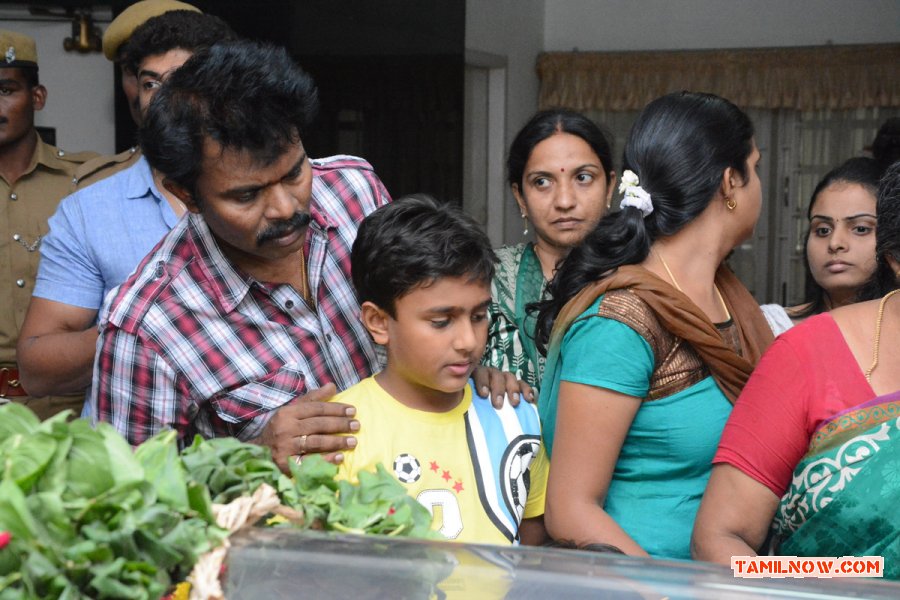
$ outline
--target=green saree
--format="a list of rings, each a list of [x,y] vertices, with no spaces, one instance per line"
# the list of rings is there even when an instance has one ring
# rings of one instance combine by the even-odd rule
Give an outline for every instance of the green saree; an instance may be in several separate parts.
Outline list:
[[[538,351],[534,342],[535,316],[527,314],[526,306],[541,299],[546,287],[540,264],[532,243],[502,247],[496,251],[499,260],[492,284],[492,302],[488,311],[489,323],[488,344],[482,360],[482,364],[515,374],[538,392],[545,359]]]
[[[794,470],[792,481],[776,512],[773,529],[776,554],[782,555],[811,556],[884,556],[885,578],[900,579],[900,471],[900,390],[844,411],[821,425],[812,437],[809,450]]]

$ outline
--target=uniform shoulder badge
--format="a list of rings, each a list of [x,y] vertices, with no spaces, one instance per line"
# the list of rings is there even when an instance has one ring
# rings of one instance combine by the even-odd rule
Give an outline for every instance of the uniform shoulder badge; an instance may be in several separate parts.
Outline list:
[[[76,170],[73,183],[75,187],[81,187],[98,181],[127,168],[136,162],[140,157],[139,147],[135,146],[115,155],[101,155],[85,162]]]
[[[67,162],[82,164],[95,158],[100,156],[97,152],[91,151],[69,152],[57,148],[56,153],[56,157]]]

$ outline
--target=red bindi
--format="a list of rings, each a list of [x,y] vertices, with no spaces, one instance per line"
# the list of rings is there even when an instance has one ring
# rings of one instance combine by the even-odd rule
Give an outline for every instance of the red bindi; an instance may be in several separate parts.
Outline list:
[[[564,173],[565,171],[565,169],[563,168],[561,168],[561,172]]]

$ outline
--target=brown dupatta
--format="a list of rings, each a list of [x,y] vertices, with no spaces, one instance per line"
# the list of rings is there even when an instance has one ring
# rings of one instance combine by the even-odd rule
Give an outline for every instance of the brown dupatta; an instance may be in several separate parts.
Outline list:
[[[558,348],[565,333],[574,321],[601,295],[613,290],[628,289],[644,301],[653,311],[663,327],[692,346],[710,370],[713,377],[729,401],[733,404],[761,356],[773,340],[773,335],[758,304],[739,280],[725,265],[720,266],[714,279],[737,328],[743,356],[738,355],[723,339],[711,321],[687,296],[645,268],[634,265],[621,266],[610,275],[584,288],[564,306],[555,320],[550,339],[550,349]]]

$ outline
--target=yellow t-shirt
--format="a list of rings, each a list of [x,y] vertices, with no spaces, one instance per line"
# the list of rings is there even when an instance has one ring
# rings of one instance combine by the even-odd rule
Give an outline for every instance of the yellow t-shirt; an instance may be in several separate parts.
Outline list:
[[[346,453],[337,477],[356,482],[358,472],[365,470],[375,472],[377,463],[383,464],[433,516],[432,527],[451,540],[474,543],[509,544],[515,542],[521,519],[543,515],[548,463],[540,441],[540,430],[535,407],[523,401],[516,409],[507,403],[498,411],[492,408],[488,399],[473,397],[471,384],[466,387],[463,400],[449,412],[435,413],[412,409],[398,402],[371,377],[336,396],[335,401],[355,406],[361,427],[356,434],[358,446]]]

